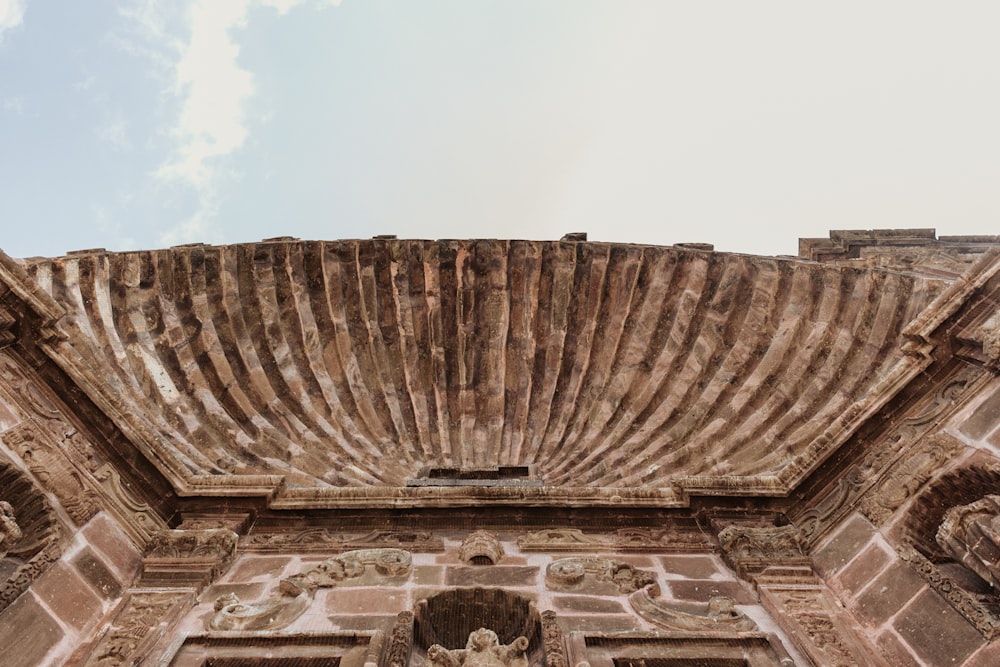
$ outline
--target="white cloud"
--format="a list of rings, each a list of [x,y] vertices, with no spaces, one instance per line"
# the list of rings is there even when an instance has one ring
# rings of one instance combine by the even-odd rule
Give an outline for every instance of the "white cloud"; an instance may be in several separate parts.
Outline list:
[[[126,121],[123,117],[118,116],[109,122],[99,127],[95,131],[96,135],[102,140],[110,145],[113,150],[120,152],[125,152],[132,149],[132,144],[128,136],[128,130]]]
[[[2,40],[3,33],[22,24],[25,11],[25,4],[24,0],[0,0],[0,40]]]
[[[280,15],[285,15],[292,9],[304,3],[304,0],[260,0],[260,4],[264,6],[276,9]],[[342,0],[318,0],[318,4],[324,4],[332,6],[339,6]]]

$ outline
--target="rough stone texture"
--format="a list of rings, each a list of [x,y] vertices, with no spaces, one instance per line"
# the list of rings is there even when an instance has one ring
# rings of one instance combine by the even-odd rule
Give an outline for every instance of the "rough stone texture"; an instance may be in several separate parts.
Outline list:
[[[669,589],[677,599],[706,602],[712,597],[723,596],[732,598],[739,604],[752,604],[754,600],[751,594],[740,584],[734,581],[692,580],[685,580],[681,581],[671,580],[668,585]]]
[[[532,567],[516,567],[494,566],[492,567],[458,567],[449,569],[446,575],[446,584],[454,586],[534,586],[539,580],[539,569]]]
[[[421,467],[537,466],[545,486],[614,488],[621,498],[638,484],[649,488],[642,497],[669,506],[678,500],[667,488],[722,489],[729,493],[787,491],[847,437],[865,412],[886,397],[870,391],[888,377],[913,377],[919,364],[901,367],[900,332],[944,282],[897,272],[846,269],[790,260],[651,246],[553,242],[372,240],[331,242],[282,241],[221,247],[197,246],[129,253],[86,253],[28,264],[30,279],[60,301],[73,334],[73,355],[60,360],[80,382],[91,382],[81,361],[112,374],[92,387],[115,386],[115,396],[102,397],[134,433],[156,435],[145,441],[177,488],[227,487],[280,489],[286,504],[352,502],[351,489],[371,485],[394,488],[389,496],[423,505],[428,498],[476,494],[469,488],[405,487]]]
[[[554,598],[554,605],[557,610],[566,612],[571,614],[574,612],[605,613],[625,613],[625,609],[620,602],[596,597],[580,596],[562,596]]]
[[[851,561],[840,573],[838,580],[841,585],[849,595],[855,595],[871,582],[894,557],[892,554],[886,552],[885,548],[878,543],[873,541]]]
[[[694,579],[708,579],[720,574],[720,565],[714,558],[703,556],[667,556],[659,559],[668,576],[674,575]]]

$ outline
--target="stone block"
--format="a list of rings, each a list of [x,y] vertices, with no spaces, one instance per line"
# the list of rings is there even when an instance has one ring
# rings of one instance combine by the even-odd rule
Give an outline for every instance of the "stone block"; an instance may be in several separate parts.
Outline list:
[[[755,604],[753,597],[740,583],[733,581],[697,580],[670,580],[666,585],[675,598],[688,601],[708,602],[711,597],[722,596],[734,599],[737,604]]]
[[[29,593],[22,596],[0,613],[0,645],[2,652],[0,662],[6,667],[37,667],[43,660],[46,655],[62,638],[64,634],[58,623],[38,602],[33,595]]]
[[[79,631],[97,622],[100,618],[102,610],[102,602],[94,590],[80,577],[75,569],[62,562],[56,562],[32,586],[33,592],[67,625]]]
[[[981,649],[968,660],[963,667],[995,667],[1000,664],[1000,642],[995,641]]]
[[[413,568],[412,579],[417,585],[442,585],[443,577],[444,568],[439,566],[416,566]]]
[[[94,517],[81,531],[81,535],[88,544],[95,549],[116,572],[120,581],[129,583],[138,575],[141,565],[142,552],[137,548],[114,520],[102,511]]]
[[[92,549],[86,547],[69,561],[82,577],[86,581],[105,599],[117,598],[123,590],[122,582],[117,579],[108,566]]]
[[[1000,388],[987,398],[958,428],[961,433],[974,440],[980,440],[997,428],[1000,423]]]
[[[716,559],[709,556],[666,556],[659,558],[668,577],[674,575],[681,577],[693,579],[708,579],[722,572]]]
[[[817,570],[825,575],[836,572],[861,552],[877,533],[875,527],[864,517],[859,514],[855,513],[835,532],[827,542],[814,552],[814,564]]]
[[[894,615],[919,593],[927,587],[924,580],[905,563],[897,561],[876,578],[856,599],[851,611],[859,621],[874,626],[880,625]]]
[[[332,615],[365,614],[363,615],[377,614],[386,615],[395,614],[408,608],[407,590],[403,589],[382,588],[378,589],[352,588],[339,589],[334,588],[326,591],[326,609]]]
[[[213,603],[218,597],[232,593],[236,595],[243,603],[250,603],[259,600],[266,594],[277,589],[276,585],[268,583],[259,582],[257,583],[234,583],[216,584],[207,589],[201,597],[202,602]]]
[[[971,655],[985,645],[985,640],[973,626],[933,590],[925,590],[910,603],[894,620],[893,625],[918,657],[930,666],[960,665]]]
[[[909,649],[897,636],[893,631],[887,630],[879,635],[876,640],[876,644],[879,650],[893,667],[922,667],[922,663],[918,661]]]
[[[451,586],[477,586],[492,587],[515,586],[537,586],[540,568],[534,567],[476,566],[470,567],[459,567],[449,568],[446,574],[446,583]]]
[[[370,631],[381,630],[389,632],[396,620],[396,616],[330,616],[330,621],[336,628],[344,630],[365,631]],[[332,660],[330,664],[336,664]]]
[[[558,624],[564,633],[575,632],[599,632],[606,633],[639,631],[643,629],[638,620],[628,616],[565,616],[561,614],[557,618]]]
[[[270,578],[279,579],[288,563],[292,561],[292,557],[273,557],[269,556],[261,557],[248,556],[240,559],[230,571],[226,577],[231,581],[248,581],[258,577],[266,575]]]
[[[882,547],[876,543],[870,543],[860,554],[844,567],[839,576],[838,581],[846,592],[853,597],[874,579],[889,562],[893,557]]]
[[[561,612],[604,613],[626,613],[622,604],[616,601],[598,597],[586,596],[562,596],[554,598],[555,609]]]

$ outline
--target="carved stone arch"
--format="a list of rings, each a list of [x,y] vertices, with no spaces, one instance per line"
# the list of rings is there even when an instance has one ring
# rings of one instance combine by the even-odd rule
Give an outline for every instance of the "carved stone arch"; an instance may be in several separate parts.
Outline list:
[[[418,602],[415,607],[414,620],[414,651],[423,654],[433,645],[437,644],[449,649],[460,649],[465,647],[471,633],[484,627],[495,632],[500,644],[510,644],[523,635],[528,641],[527,655],[530,664],[539,664],[542,652],[541,616],[534,602],[522,596],[499,589],[473,588],[460,588],[442,592]]]
[[[61,552],[60,537],[60,527],[54,511],[43,492],[36,486],[28,476],[9,462],[0,461],[0,500],[9,503],[13,520],[17,525],[16,537],[0,545],[0,554],[6,552],[0,561],[0,610],[4,609],[26,590],[37,577],[59,558]]]

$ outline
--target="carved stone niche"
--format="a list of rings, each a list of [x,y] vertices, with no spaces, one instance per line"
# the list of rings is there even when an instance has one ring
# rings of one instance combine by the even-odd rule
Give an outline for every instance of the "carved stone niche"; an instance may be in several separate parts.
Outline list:
[[[463,542],[459,550],[459,557],[463,562],[473,565],[496,565],[504,555],[504,551],[498,537],[486,531],[476,531],[469,535]]]
[[[446,591],[420,601],[415,606],[413,652],[423,660],[435,660],[438,667],[523,667],[540,663],[544,653],[541,617],[533,602],[521,596],[498,589],[464,588]],[[508,649],[504,654],[509,661],[498,664],[488,658],[502,648]],[[452,652],[465,650],[481,653],[473,656]],[[477,647],[468,648],[475,634]],[[494,636],[476,634],[485,629]],[[457,665],[450,663],[451,658],[460,659]],[[477,661],[486,658],[489,664]],[[522,665],[520,655],[526,661]],[[485,642],[485,648],[478,646]]]
[[[55,513],[45,496],[25,474],[9,463],[0,460],[0,530],[0,610],[4,609],[31,585],[60,555],[60,529]]]

